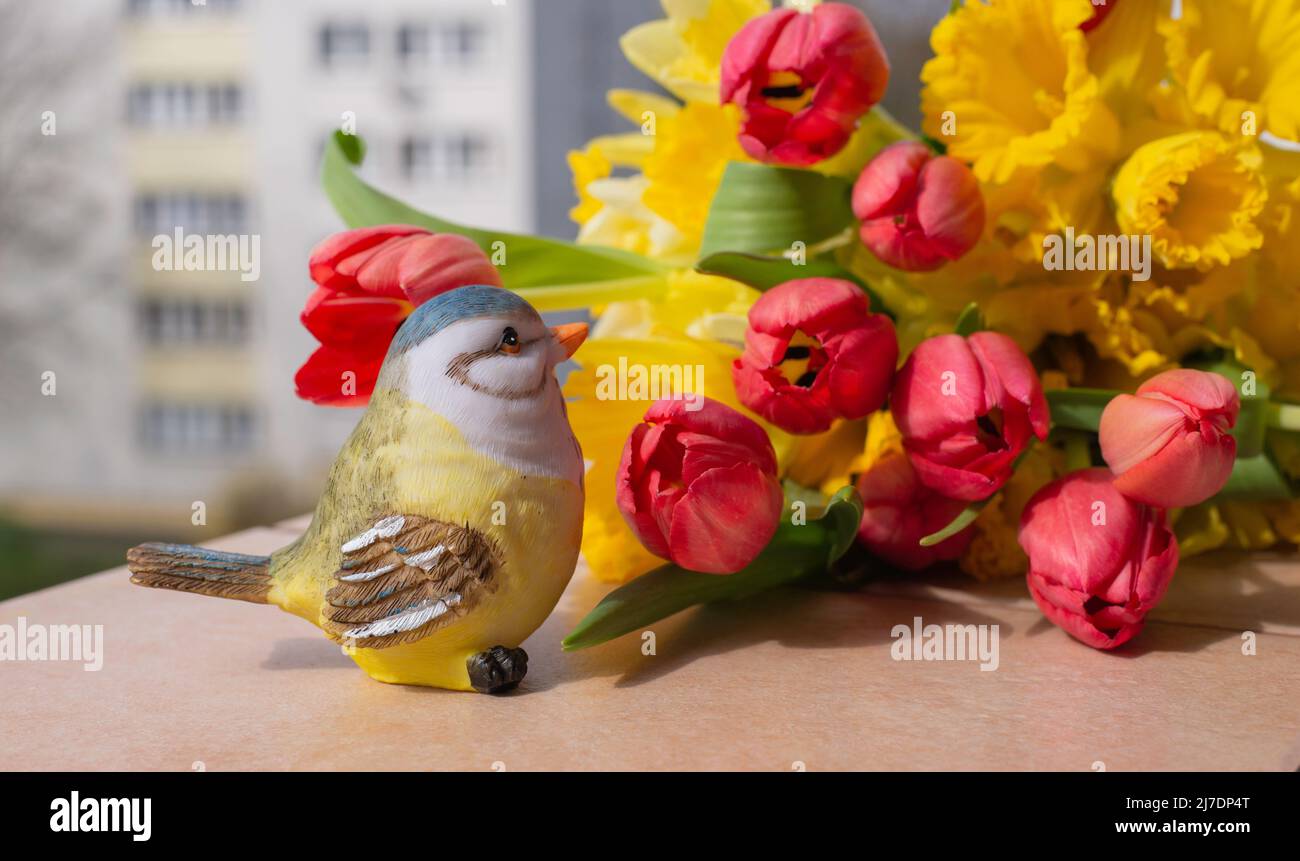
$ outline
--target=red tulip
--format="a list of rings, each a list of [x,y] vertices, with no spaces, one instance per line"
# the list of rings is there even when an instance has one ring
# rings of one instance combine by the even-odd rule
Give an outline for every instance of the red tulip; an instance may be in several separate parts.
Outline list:
[[[891,397],[891,409],[909,455],[922,483],[944,496],[971,501],[986,499],[1000,488],[1011,475],[1014,462],[1034,436],[1045,440],[1049,427],[1049,410],[1038,378],[1027,356],[1005,334],[983,331],[966,338],[953,334],[931,338],[918,345],[897,375]]]
[[[1073,473],[1044,487],[1029,502],[1022,516],[1019,543],[1029,557],[1028,585],[1030,593],[1047,618],[1079,640],[1098,649],[1112,649],[1131,639],[1142,629],[1146,614],[1161,600],[1176,570],[1179,555],[1176,539],[1163,512],[1130,500],[1117,489],[1109,472],[1098,467]]]
[[[716,574],[731,574],[747,566],[772,539],[784,507],[775,454],[767,435],[757,423],[721,403],[705,398],[702,407],[694,410],[682,399],[656,401],[644,415],[644,423],[635,426],[625,445],[616,480],[616,501],[627,523],[649,551],[691,571]]]
[[[786,282],[766,292],[749,310],[744,353],[733,363],[733,378],[739,400],[747,407],[790,433],[807,434],[825,432],[836,418],[859,419],[879,408],[885,400],[897,361],[898,345],[893,325],[884,315],[870,313],[868,296],[852,282],[827,278],[811,278]]]
[[[302,324],[323,344],[298,371],[295,380],[299,397],[333,407],[364,405],[368,401],[390,342],[400,325],[416,306],[439,294],[463,286],[481,284],[501,287],[501,277],[477,244],[459,234],[436,234],[411,225],[387,225],[346,231],[327,238],[312,253],[308,269],[318,288],[309,298],[301,315]]]
[[[751,157],[763,161],[803,166],[826,159],[841,150],[854,131],[858,119],[883,97],[889,77],[889,64],[873,26],[861,11],[842,3],[822,3],[806,13],[790,8],[777,9],[749,21],[730,41],[722,59],[721,102],[738,104],[745,112],[739,142]]]
[[[1231,382],[1217,374],[1189,369],[1176,369],[1156,375],[1138,388],[1135,396],[1123,394],[1112,399],[1103,411],[1099,431],[1102,455],[1116,476],[1117,490],[1140,502],[1164,508],[1185,507],[1198,504],[1215,495],[1226,484],[1235,463],[1236,440],[1227,433],[1235,425],[1240,405],[1239,396]]]
[[[938,562],[957,559],[966,549],[975,535],[970,527],[932,547],[920,547],[920,539],[938,531],[953,521],[966,507],[966,502],[944,498],[921,484],[907,456],[902,453],[893,453],[880,460],[859,478],[857,487],[865,508],[858,532],[858,541],[875,555],[896,566],[908,570],[921,570]]]
[[[1098,27],[1105,19],[1120,0],[1094,0],[1094,10],[1091,17],[1080,25],[1079,29],[1086,33]]]
[[[863,169],[853,189],[852,209],[861,222],[860,237],[864,245],[886,264],[907,271],[929,271],[961,257],[974,247],[982,235],[986,216],[983,199],[976,177],[964,163],[947,156],[937,156],[926,144],[905,140],[885,148]]]

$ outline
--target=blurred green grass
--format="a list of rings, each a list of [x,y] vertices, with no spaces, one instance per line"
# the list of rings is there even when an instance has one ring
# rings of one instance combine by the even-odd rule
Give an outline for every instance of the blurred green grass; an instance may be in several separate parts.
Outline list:
[[[94,534],[68,534],[39,530],[0,520],[0,601],[125,564],[125,551],[137,541],[135,537]]]

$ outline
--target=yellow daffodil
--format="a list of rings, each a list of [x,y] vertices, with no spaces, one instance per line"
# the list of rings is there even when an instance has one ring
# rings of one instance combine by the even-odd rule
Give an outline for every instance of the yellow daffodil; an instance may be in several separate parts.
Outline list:
[[[569,153],[569,162],[579,203],[569,214],[580,225],[579,242],[608,245],[645,254],[678,266],[690,265],[697,256],[709,208],[728,162],[749,160],[737,141],[739,118],[736,107],[690,102],[683,106],[663,96],[631,90],[610,91],[609,105],[639,128],[637,132],[594,139],[583,151]],[[612,177],[613,166],[630,167],[642,172]]]
[[[1264,220],[1265,238],[1262,256],[1266,265],[1279,280],[1285,281],[1288,274],[1300,271],[1300,153],[1284,160],[1275,156],[1266,158],[1266,174],[1269,178],[1268,208]]]
[[[749,160],[737,141],[740,114],[735,106],[688,103],[679,111],[658,121],[652,151],[645,161],[644,172],[648,182],[643,200],[648,208],[680,231],[685,246],[698,250],[711,204],[728,162]]]
[[[667,17],[637,26],[623,36],[619,44],[630,63],[684,102],[716,103],[718,98],[721,58],[730,39],[748,20],[770,10],[771,6],[767,0],[660,0]]]
[[[1103,24],[1088,35],[1088,66],[1100,82],[1102,97],[1120,122],[1126,150],[1142,143],[1143,128],[1151,119],[1150,97],[1166,72],[1165,42],[1158,31],[1158,23],[1169,16],[1170,0],[1119,0],[1114,2]]]
[[[569,152],[568,159],[578,203],[570,212],[570,217],[580,225],[578,239],[580,243],[605,245],[646,255],[673,265],[687,265],[694,259],[699,237],[688,236],[646,205],[645,198],[650,182],[640,172],[618,177],[612,175],[615,167],[642,169],[654,151],[656,125],[660,117],[670,118],[680,109],[676,103],[662,96],[626,90],[614,90],[609,93],[609,104],[632,122],[643,124],[639,132],[599,137],[590,141],[583,150]]]
[[[1229,533],[1227,546],[1235,549],[1254,550],[1265,549],[1276,544],[1279,538],[1268,515],[1267,507],[1239,501],[1222,501],[1217,506]]]
[[[1228,541],[1228,528],[1216,505],[1207,503],[1189,509],[1175,510],[1171,515],[1179,546],[1180,557],[1186,558],[1220,548]]]
[[[790,454],[782,465],[785,476],[798,485],[818,489],[830,496],[850,482],[850,475],[860,471],[859,463],[863,455],[867,432],[867,420],[846,421],[840,420],[824,433],[795,438]]]
[[[599,208],[584,221],[578,233],[578,242],[620,248],[676,265],[685,265],[694,259],[699,240],[684,235],[673,225],[649,209],[643,200],[649,184],[645,176],[637,176],[599,179],[588,184],[585,194],[599,204]]]
[[[903,451],[901,434],[888,411],[876,411],[863,420],[838,422],[828,431],[821,434],[793,438],[782,463],[783,475],[797,484],[819,490],[829,496],[849,484],[887,454]]]
[[[1181,18],[1161,20],[1159,27],[1166,40],[1170,75],[1180,87],[1192,112],[1231,136],[1252,135],[1266,131],[1291,140],[1300,139],[1300,3],[1295,0],[1183,0]]]
[[[1142,308],[1156,314],[1171,332],[1181,328],[1209,320],[1214,325],[1222,326],[1228,322],[1226,312],[1234,300],[1249,289],[1255,280],[1255,266],[1251,257],[1224,267],[1217,267],[1204,273],[1193,270],[1168,270],[1157,267],[1148,282],[1127,281],[1128,304],[1132,307]]]
[[[598,144],[593,141],[583,151],[571,151],[568,155],[567,159],[573,178],[574,188],[579,200],[578,204],[570,210],[570,218],[580,225],[584,224],[598,213],[604,204],[588,191],[592,183],[610,176],[612,171],[612,164],[602,153]]]
[[[1264,503],[1247,503],[1238,501],[1209,503],[1175,513],[1175,528],[1179,543],[1180,556],[1187,557],[1223,548],[1250,551],[1271,548],[1281,540],[1295,544],[1300,543],[1300,501],[1293,500]]]
[[[1300,544],[1300,500],[1289,500],[1270,504],[1265,506],[1265,510],[1276,533],[1284,540],[1294,544]]]
[[[1089,0],[994,0],[962,4],[937,24],[930,39],[935,55],[922,70],[922,104],[925,133],[947,144],[950,155],[974,163],[974,171],[981,181],[1007,182],[1017,170],[1055,164],[1069,170],[1080,170],[1099,159],[1110,160],[1118,144],[1119,130],[1114,117],[1101,98],[1099,81],[1088,68],[1088,43],[1079,25],[1093,15]]]
[[[1225,265],[1260,248],[1264,237],[1256,223],[1268,196],[1260,170],[1261,160],[1258,148],[1231,141],[1217,132],[1193,132],[1163,138],[1143,145],[1129,157],[1116,176],[1112,192],[1118,224],[1125,234],[1152,235],[1152,250],[1158,263],[1171,269],[1194,267],[1204,270],[1217,265]]]

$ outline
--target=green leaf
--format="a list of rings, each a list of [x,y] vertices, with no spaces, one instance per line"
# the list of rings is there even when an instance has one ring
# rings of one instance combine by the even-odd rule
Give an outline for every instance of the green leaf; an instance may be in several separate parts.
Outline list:
[[[957,335],[965,337],[986,328],[986,322],[977,304],[973,302],[967,305],[958,316],[955,325],[954,330]]]
[[[947,147],[945,143],[929,136],[923,136],[920,140],[930,147],[935,154],[942,156],[947,154]]]
[[[722,251],[760,253],[783,252],[799,241],[810,247],[845,230],[855,221],[850,206],[851,183],[847,179],[827,176],[811,171],[732,161],[727,167],[710,209],[703,237],[701,257],[705,258]]]
[[[1050,408],[1052,423],[1056,427],[1096,432],[1099,426],[1100,418],[1105,407],[1119,392],[1107,390],[1080,388],[1046,390],[1045,395]]]
[[[1271,393],[1270,387],[1260,380],[1253,370],[1245,366],[1221,348],[1215,348],[1185,357],[1183,366],[1221,375],[1240,390],[1249,372],[1254,385],[1254,393],[1250,396],[1266,401]]]
[[[1240,402],[1240,410],[1236,424],[1229,432],[1237,441],[1237,459],[1249,458],[1259,455],[1264,449],[1266,434],[1269,428],[1269,420],[1274,411],[1275,405],[1264,399],[1256,397],[1241,397]]]
[[[828,257],[816,257],[798,266],[787,257],[734,252],[720,252],[701,259],[695,267],[701,273],[722,276],[738,281],[761,291],[765,291],[790,280],[817,277],[833,278],[851,281],[859,286],[868,295],[872,309],[894,318],[877,293],[851,272]]]
[[[604,643],[694,606],[724,600],[740,600],[824,571],[847,551],[854,541],[862,512],[862,504],[852,486],[835,493],[821,518],[797,526],[784,518],[767,547],[747,567],[731,575],[712,575],[688,571],[673,564],[664,565],[612,591],[585,617],[563,641],[564,651],[575,651]]]
[[[1265,452],[1251,457],[1237,457],[1227,483],[1215,497],[1220,498],[1254,501],[1284,500],[1293,498],[1296,490],[1269,454]]]
[[[336,211],[350,228],[400,223],[417,225],[436,232],[458,233],[475,241],[490,257],[499,249],[504,251],[506,263],[498,267],[505,287],[514,290],[545,288],[528,292],[529,300],[545,299],[548,291],[569,297],[564,301],[580,301],[583,294],[574,287],[599,282],[618,282],[612,286],[625,286],[630,290],[649,290],[657,286],[666,267],[657,261],[617,249],[576,244],[518,234],[464,226],[415,209],[365,183],[355,172],[366,152],[362,138],[336,131],[326,146],[322,170],[322,184]]]

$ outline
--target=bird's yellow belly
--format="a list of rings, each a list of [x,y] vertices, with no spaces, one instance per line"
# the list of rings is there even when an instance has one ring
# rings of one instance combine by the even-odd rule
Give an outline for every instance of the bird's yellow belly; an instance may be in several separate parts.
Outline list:
[[[385,682],[428,685],[459,690],[471,690],[466,663],[472,655],[497,645],[516,648],[540,626],[556,605],[576,566],[582,526],[582,492],[568,481],[518,476],[501,499],[481,499],[468,505],[454,522],[467,522],[493,539],[502,552],[502,566],[493,579],[495,588],[468,615],[418,641],[385,649],[354,649],[351,657],[373,678]],[[489,506],[486,522],[476,521],[473,509],[483,502]]]
[[[373,523],[375,517],[390,514],[418,515],[474,528],[489,538],[500,551],[501,565],[492,578],[493,588],[464,616],[419,641],[382,649],[351,648],[349,655],[376,681],[471,690],[466,663],[468,657],[497,645],[516,648],[546,619],[570,580],[577,561],[582,531],[583,489],[561,478],[526,476],[469,448],[451,424],[422,409],[408,411],[398,419],[407,431],[389,445],[366,440],[365,454],[350,459],[331,476],[331,485],[306,536],[281,559],[271,602],[320,626],[323,599],[341,562],[341,544]],[[409,444],[413,437],[422,441],[417,447]]]

